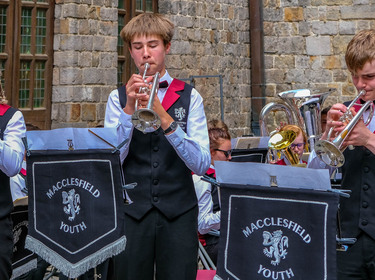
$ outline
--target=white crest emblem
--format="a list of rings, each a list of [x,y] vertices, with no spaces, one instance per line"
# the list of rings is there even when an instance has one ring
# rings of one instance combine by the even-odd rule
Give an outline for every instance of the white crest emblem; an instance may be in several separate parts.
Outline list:
[[[175,108],[175,115],[178,120],[181,121],[185,118],[186,112],[186,110],[182,107],[178,108]]]
[[[286,249],[288,246],[288,237],[284,236],[282,236],[282,231],[280,230],[275,230],[272,235],[270,232],[266,231],[263,232],[263,239],[264,237],[263,245],[265,246],[269,246],[269,248],[264,248],[263,251],[266,256],[272,259],[272,258],[276,259],[271,261],[271,264],[275,266],[279,264],[282,257],[284,260],[287,253]]]
[[[79,194],[75,194],[75,189],[72,189],[68,192],[62,191],[63,204],[67,204],[63,209],[66,214],[70,215],[72,215],[67,218],[71,221],[73,221],[74,220],[77,214],[79,214],[80,208],[80,196]]]

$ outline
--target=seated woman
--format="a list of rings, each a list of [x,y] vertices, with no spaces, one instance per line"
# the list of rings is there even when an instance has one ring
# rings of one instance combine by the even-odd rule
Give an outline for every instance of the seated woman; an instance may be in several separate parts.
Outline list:
[[[307,162],[302,160],[302,156],[305,151],[308,151],[308,144],[307,137],[305,133],[299,126],[295,125],[285,125],[279,130],[282,131],[286,131],[290,130],[296,133],[298,135],[290,146],[291,151],[298,156],[300,165],[301,164],[307,164]],[[281,165],[291,165],[291,164],[288,159],[287,161],[284,156],[284,158],[279,159],[276,163],[276,164]]]
[[[201,176],[193,175],[194,184],[197,197],[199,210],[198,219],[198,229],[200,241],[205,248],[212,261],[216,264],[217,260],[219,236],[217,235],[210,234],[210,231],[220,230],[220,208],[217,187],[213,184],[201,180]],[[215,179],[215,172],[214,165],[215,161],[229,161],[231,158],[231,138],[226,125],[222,122],[218,121],[212,121],[208,123],[208,129],[210,145],[211,161],[211,167],[205,174]]]

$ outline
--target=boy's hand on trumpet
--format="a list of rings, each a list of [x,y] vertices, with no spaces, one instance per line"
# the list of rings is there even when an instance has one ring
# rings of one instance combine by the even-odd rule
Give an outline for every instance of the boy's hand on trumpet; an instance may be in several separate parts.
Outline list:
[[[144,81],[142,76],[138,74],[133,74],[126,85],[126,90],[127,100],[125,108],[123,109],[125,113],[131,115],[135,112],[136,100],[142,100],[146,95],[147,97],[147,91],[143,90],[145,88],[151,88],[150,82],[151,84],[154,76],[146,77],[148,78]],[[138,102],[138,108],[140,104]]]
[[[349,134],[343,143],[344,148],[345,147],[350,145],[357,146],[363,146],[370,149],[367,145],[371,142],[370,141],[374,136],[374,135],[367,127],[362,119],[360,119]]]
[[[343,104],[337,103],[328,111],[327,116],[327,125],[326,130],[323,135],[322,139],[326,139],[327,136],[330,129],[333,128],[333,132],[330,140],[332,140],[340,133],[346,128],[346,125],[351,121],[348,119],[343,120],[345,112],[347,112],[347,107]],[[351,145],[356,146],[363,146],[367,147],[370,142],[369,140],[374,136],[364,123],[362,119],[360,119],[351,131],[346,137],[342,145],[344,147]],[[350,108],[353,118],[356,114],[356,113],[353,107]]]
[[[334,137],[335,139],[336,134],[343,129],[344,129],[345,125],[342,121],[343,114],[347,111],[347,107],[343,104],[337,103],[338,104],[334,104],[328,112],[327,114],[327,118],[326,129],[323,133],[321,139],[323,139],[327,140],[329,132],[332,128],[334,133],[331,134],[331,139],[328,139],[328,140],[332,140]]]

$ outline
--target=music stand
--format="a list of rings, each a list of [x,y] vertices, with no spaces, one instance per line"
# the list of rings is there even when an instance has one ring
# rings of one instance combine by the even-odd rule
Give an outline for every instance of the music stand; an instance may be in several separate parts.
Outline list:
[[[266,161],[268,149],[262,148],[256,148],[252,149],[233,149],[232,152],[231,157],[232,157],[231,161],[234,162],[252,162],[265,163]]]

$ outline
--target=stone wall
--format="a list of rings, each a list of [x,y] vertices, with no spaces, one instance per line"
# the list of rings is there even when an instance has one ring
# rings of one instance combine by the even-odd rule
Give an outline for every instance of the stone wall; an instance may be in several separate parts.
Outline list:
[[[191,1],[159,0],[159,12],[165,14],[175,23],[176,27],[172,48],[167,60],[167,67],[171,75],[180,78],[187,78],[191,76],[222,76],[223,93],[224,120],[230,128],[233,136],[249,133],[250,121],[250,54],[249,11],[248,0],[238,0],[234,1],[224,0],[207,0]],[[207,119],[220,118],[222,113],[220,105],[220,77],[209,78],[199,77],[194,79],[195,86],[203,97]]]
[[[278,99],[277,93],[290,89],[303,88],[332,87],[338,91],[327,99],[327,105],[351,99],[356,93],[345,67],[344,54],[348,42],[358,30],[375,27],[375,0],[263,0],[263,14],[265,79],[264,92],[265,103]],[[250,56],[249,3],[256,0],[159,0],[159,12],[168,16],[176,26],[171,52],[167,57],[167,68],[172,76],[182,79],[193,77],[192,81],[203,97],[208,119],[224,117],[224,121],[228,124],[233,137],[251,133],[250,122],[251,105],[250,74],[251,63]],[[111,90],[117,86],[117,0],[56,0],[55,21],[53,90],[52,99],[52,128],[68,126],[81,127],[103,125],[106,101]],[[220,76],[224,90],[220,93]],[[224,110],[220,107],[221,93]]]
[[[305,88],[331,87],[337,89],[336,93],[332,94],[325,103],[326,106],[352,99],[357,93],[351,82],[351,75],[346,69],[344,56],[347,44],[360,29],[375,28],[375,1],[370,0],[267,0],[264,3],[264,34],[266,90],[265,94],[268,102],[272,100],[277,100],[277,93],[290,89]]]
[[[218,118],[222,115],[235,134],[238,129],[241,135],[249,132],[250,85],[249,23],[248,0],[227,1],[189,1],[159,0],[159,12],[166,15],[175,23],[176,27],[171,53],[167,58],[167,68],[172,76],[182,79],[188,79],[194,76],[191,80],[204,98],[207,119]],[[117,0],[57,0],[55,14],[54,72],[52,106],[52,128],[63,127],[79,127],[103,125],[106,101],[111,90],[116,87],[117,77],[117,56],[116,52],[117,36]],[[222,79],[224,112],[221,111],[220,100],[220,78]],[[209,79],[203,76],[214,76]]]
[[[117,82],[117,1],[99,0],[57,0],[55,5],[54,48],[54,59],[51,128],[66,127],[93,127],[103,125],[106,101],[110,92],[115,86]]]

